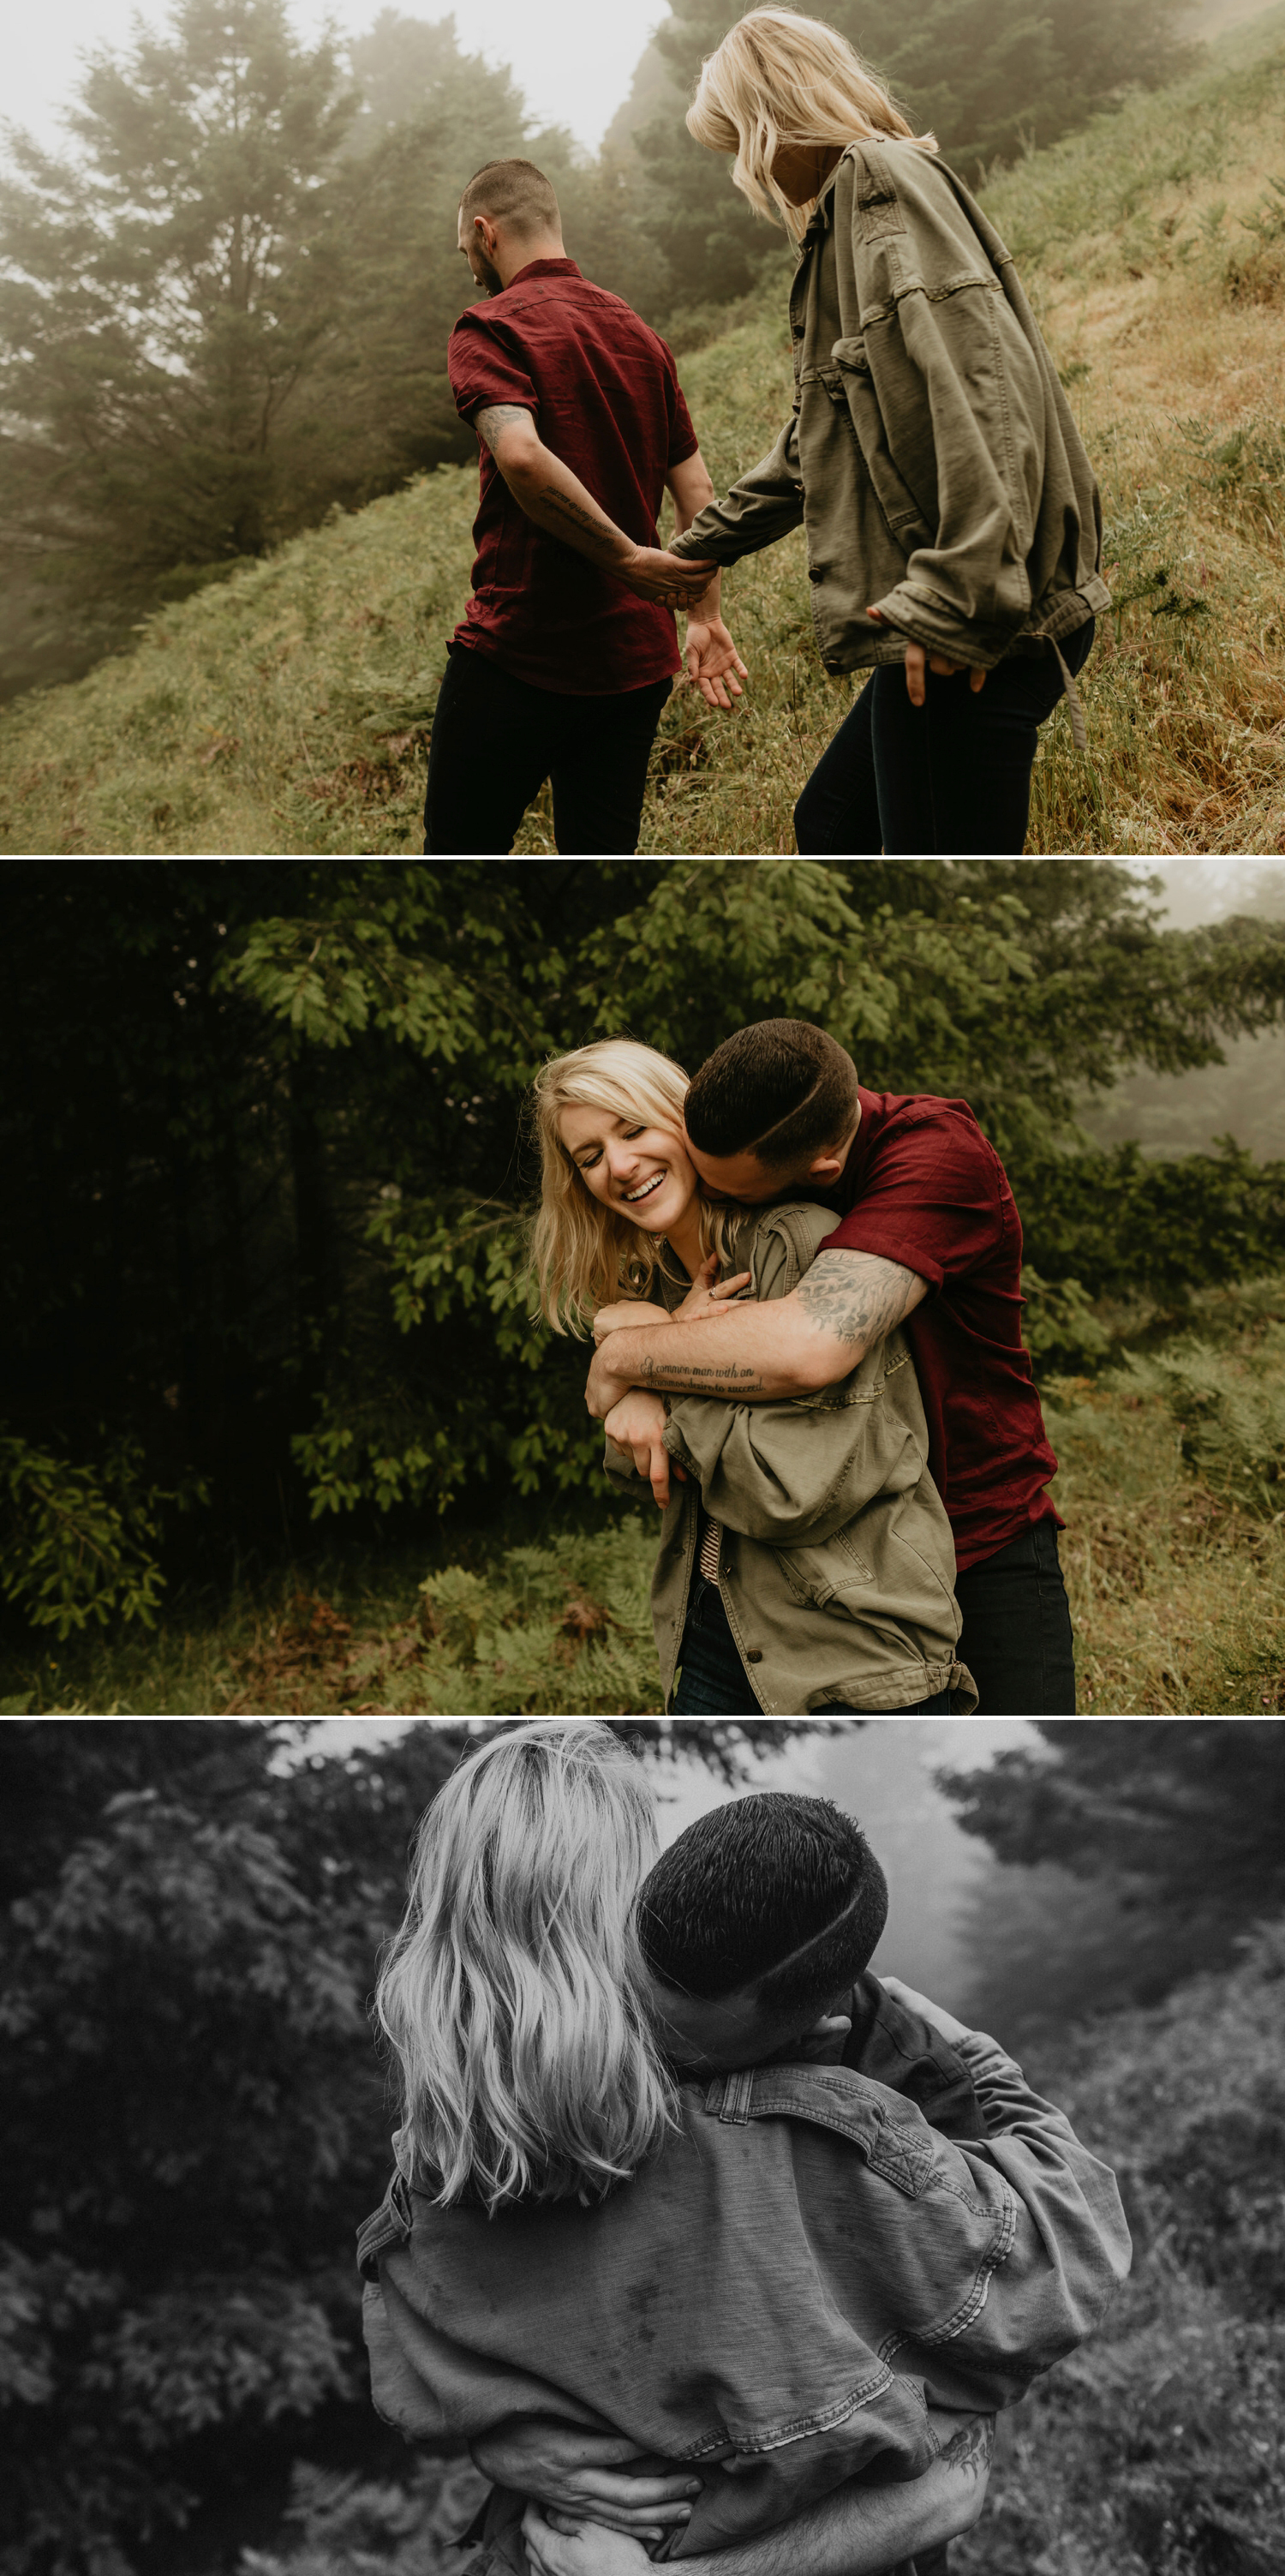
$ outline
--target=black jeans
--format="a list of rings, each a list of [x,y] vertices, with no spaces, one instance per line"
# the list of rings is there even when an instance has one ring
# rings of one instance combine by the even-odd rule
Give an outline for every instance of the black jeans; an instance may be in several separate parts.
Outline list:
[[[811,775],[794,812],[798,852],[817,855],[942,854],[1021,854],[1025,844],[1038,725],[1051,714],[1063,689],[1057,659],[1050,644],[1041,656],[1012,655],[988,673],[982,691],[973,694],[965,674],[947,678],[927,672],[925,707],[911,705],[902,663],[879,665]],[[1074,676],[1082,667],[1094,638],[1092,618],[1062,642],[1063,657]]]
[[[680,1681],[673,1703],[673,1714],[697,1716],[747,1715],[757,1713],[757,1705],[729,1624],[719,1589],[697,1576],[690,1595],[680,1657]],[[906,1715],[950,1714],[952,1698],[946,1693],[904,1708],[879,1713]],[[824,1714],[863,1714],[844,1703],[827,1703]]]
[[[426,855],[508,854],[526,808],[548,777],[552,779],[555,840],[561,855],[630,855],[636,847],[651,746],[673,683],[668,678],[625,693],[596,696],[563,694],[518,680],[476,649],[452,645],[433,720],[424,818]]]
[[[1034,1524],[1016,1540],[956,1577],[955,1593],[964,1620],[956,1654],[971,1672],[979,1693],[978,1715],[1074,1715],[1077,1709],[1071,1617],[1060,1565],[1056,1524],[1047,1518]]]

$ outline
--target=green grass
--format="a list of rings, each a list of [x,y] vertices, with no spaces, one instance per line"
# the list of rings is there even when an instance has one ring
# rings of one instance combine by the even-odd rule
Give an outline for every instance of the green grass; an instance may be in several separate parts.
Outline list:
[[[1035,851],[1275,851],[1285,846],[1285,622],[1280,609],[1280,547],[1285,513],[1278,354],[1285,297],[1285,208],[1271,181],[1285,174],[1285,11],[1221,37],[1204,69],[1165,92],[1142,95],[994,182],[986,203],[1013,246],[1077,405],[1101,481],[1119,614],[1107,620],[1084,681],[1090,753],[1076,754],[1061,710],[1041,735],[1029,846]],[[0,850],[27,853],[407,853],[418,849],[423,767],[445,644],[467,597],[476,473],[452,466],[322,528],[152,621],[131,654],[110,659],[78,684],[19,700],[0,716]],[[662,720],[640,845],[645,853],[789,852],[793,802],[851,701],[853,682],[825,677],[813,641],[801,533],[731,575],[726,606],[753,680],[737,713],[716,717],[682,688]],[[778,280],[760,312],[681,362],[703,449],[720,487],[769,445],[789,407],[785,295]],[[529,813],[516,848],[535,855],[554,848],[547,795]]]
[[[209,1595],[175,1595],[152,1633],[134,1623],[107,1637],[13,1648],[0,1666],[0,1711],[111,1714],[658,1714],[661,1703],[647,1600],[657,1532],[649,1500],[619,1520],[604,1487],[601,1530],[551,1530],[518,1544],[442,1532],[430,1568],[416,1556],[344,1555],[280,1574],[221,1605]],[[1260,1715],[1285,1712],[1285,1514],[1280,1509],[1281,1425],[1285,1418],[1285,1277],[1193,1300],[1190,1329],[1152,1342],[1139,1312],[1136,1343],[1098,1376],[1045,1381],[1045,1413],[1061,1469],[1053,1491],[1067,1525],[1061,1547],[1075,1623],[1081,1713],[1088,1715]]]

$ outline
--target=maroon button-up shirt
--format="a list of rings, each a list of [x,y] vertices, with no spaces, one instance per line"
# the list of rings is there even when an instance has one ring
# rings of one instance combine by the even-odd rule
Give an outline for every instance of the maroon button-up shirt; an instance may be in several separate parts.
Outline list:
[[[541,441],[579,477],[610,518],[639,545],[654,546],[666,472],[695,453],[697,442],[669,347],[622,300],[583,279],[574,260],[533,260],[501,294],[465,310],[452,332],[447,362],[457,410],[470,422],[480,407],[516,403],[532,412]],[[581,554],[539,528],[519,506],[483,443],[472,596],[454,641],[483,652],[520,680],[559,693],[610,695],[649,685],[681,669],[673,612],[637,598]]]

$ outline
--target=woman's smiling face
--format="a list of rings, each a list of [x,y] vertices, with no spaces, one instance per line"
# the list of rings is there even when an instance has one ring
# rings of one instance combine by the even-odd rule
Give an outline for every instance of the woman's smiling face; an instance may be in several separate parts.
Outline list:
[[[559,1114],[559,1138],[593,1196],[649,1234],[666,1233],[685,1216],[697,1191],[697,1179],[679,1131],[645,1123],[599,1108],[570,1104]]]

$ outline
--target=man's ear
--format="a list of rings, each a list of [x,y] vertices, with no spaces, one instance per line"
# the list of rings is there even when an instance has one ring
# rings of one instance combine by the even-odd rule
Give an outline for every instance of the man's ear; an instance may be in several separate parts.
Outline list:
[[[808,1177],[812,1180],[825,1181],[837,1177],[844,1171],[847,1156],[842,1149],[829,1149],[809,1165]]]

